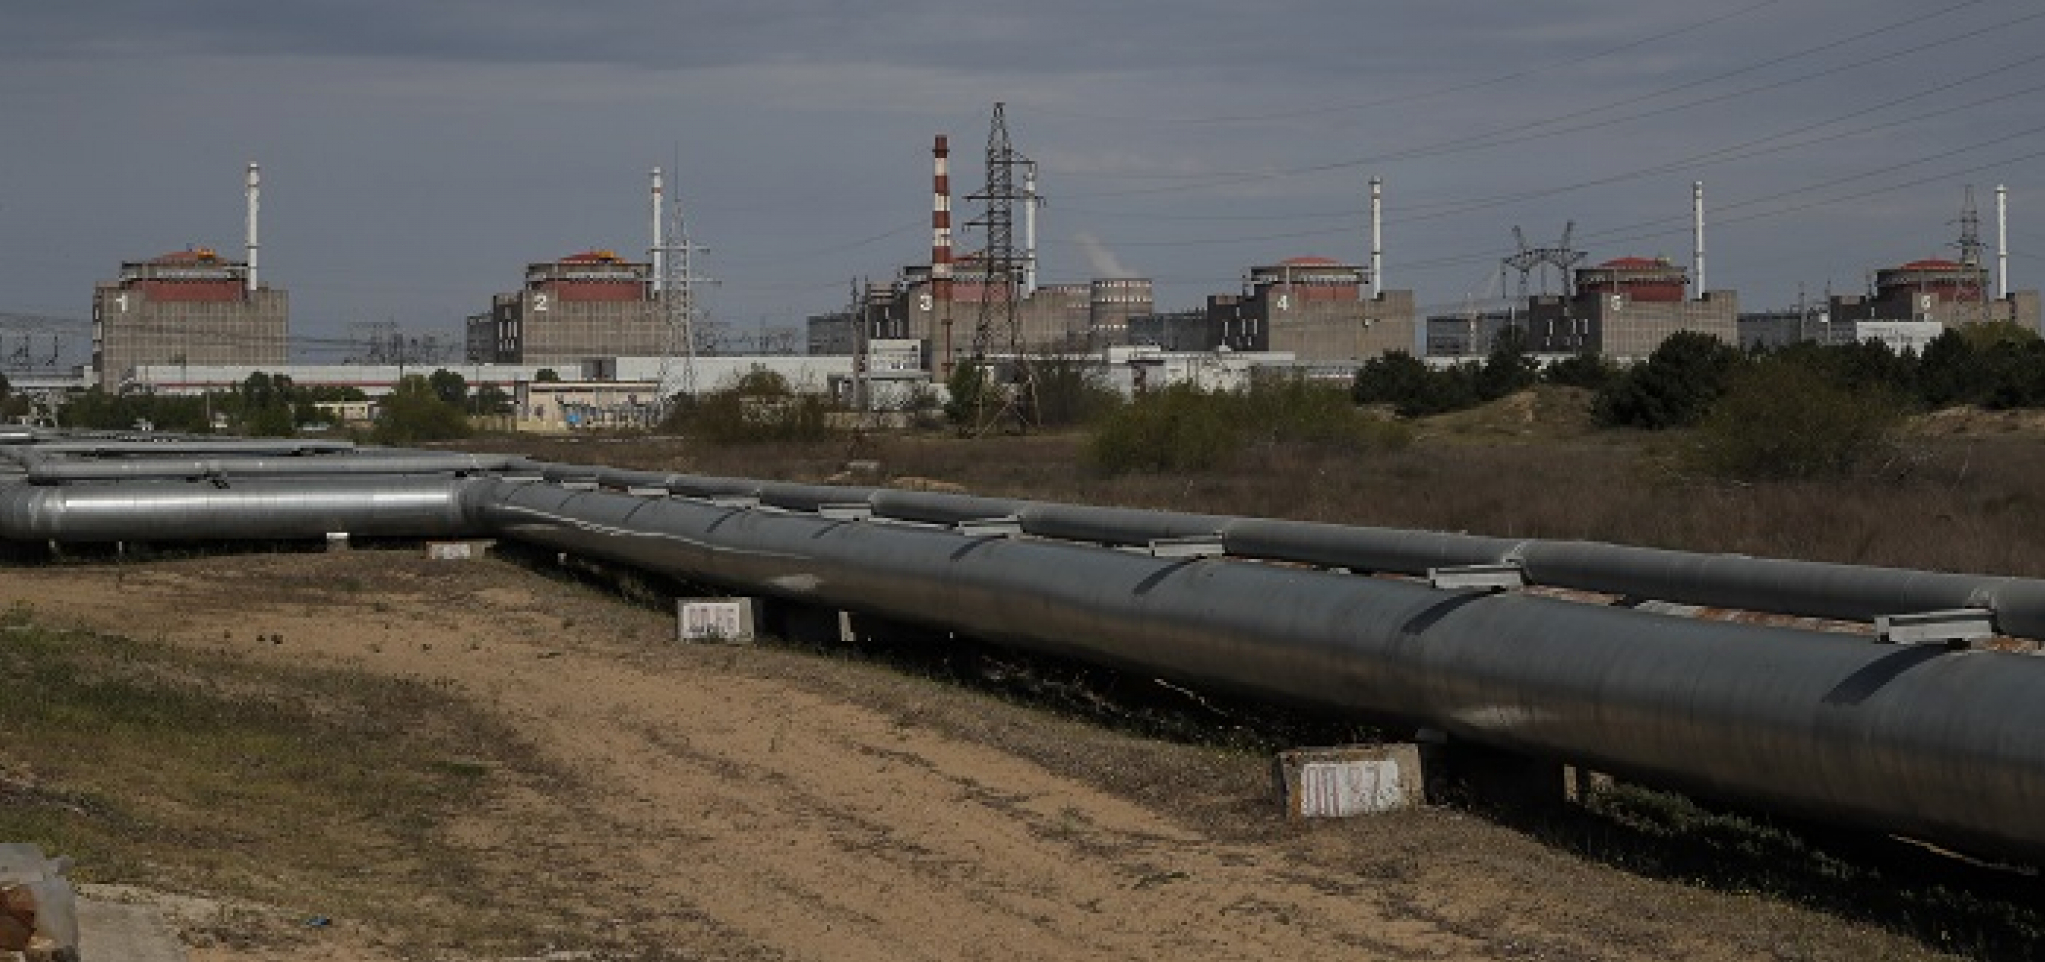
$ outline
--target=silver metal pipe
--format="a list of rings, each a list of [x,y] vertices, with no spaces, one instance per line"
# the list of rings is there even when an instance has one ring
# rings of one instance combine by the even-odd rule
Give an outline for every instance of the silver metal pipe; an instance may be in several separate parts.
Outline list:
[[[518,460],[510,455],[446,454],[338,457],[154,458],[35,461],[27,466],[24,479],[31,484],[49,485],[93,481],[168,479],[290,477],[357,475],[395,475],[466,474],[505,470]]]
[[[461,494],[469,479],[424,479],[396,477],[253,482],[224,487],[205,484],[145,481],[79,486],[0,485],[0,538],[11,541],[77,543],[131,541],[139,542],[316,538],[338,532],[371,537],[460,537],[484,533],[466,510]]]
[[[298,439],[254,439],[210,440],[182,438],[166,440],[104,439],[39,441],[27,446],[0,447],[0,456],[41,456],[54,455],[77,456],[189,455],[204,456],[241,455],[314,455],[351,453],[357,451],[356,444],[348,441]]]
[[[1050,541],[966,537],[948,532],[484,480],[470,488],[471,504],[499,535],[794,602],[874,614],[1197,684],[1443,729],[1454,736],[1709,794],[1982,851],[2045,853],[2045,739],[2045,660],[2009,654],[1879,645],[1852,636],[1689,620],[1522,595],[1440,592],[1409,583],[1216,560],[1171,560]]]

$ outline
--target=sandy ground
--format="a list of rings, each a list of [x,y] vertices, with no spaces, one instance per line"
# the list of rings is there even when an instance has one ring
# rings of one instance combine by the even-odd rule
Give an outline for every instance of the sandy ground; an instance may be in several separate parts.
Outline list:
[[[1255,777],[1256,759],[1212,758],[1212,782],[1195,749],[1144,744],[862,664],[767,648],[674,646],[669,619],[499,562],[428,562],[408,554],[362,552],[207,559],[124,566],[60,566],[7,572],[0,600],[33,599],[43,618],[298,664],[344,665],[441,682],[499,714],[572,778],[568,784],[509,786],[458,827],[464,842],[506,879],[533,872],[573,880],[578,904],[555,905],[562,947],[595,930],[654,959],[1644,959],[1848,958],[1843,923],[1790,908],[1695,890],[1586,865],[1505,829],[1442,809],[1339,824],[1287,825]],[[381,962],[399,953],[345,918],[328,930],[253,945],[195,939],[194,962],[305,960]],[[1097,740],[1113,778],[1070,759],[1092,751]],[[282,643],[255,643],[257,633],[282,634]]]

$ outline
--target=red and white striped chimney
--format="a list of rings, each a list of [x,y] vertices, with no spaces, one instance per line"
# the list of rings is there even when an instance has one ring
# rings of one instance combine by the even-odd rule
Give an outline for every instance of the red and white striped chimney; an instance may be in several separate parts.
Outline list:
[[[952,291],[952,256],[951,199],[948,170],[948,137],[943,134],[937,134],[933,150],[934,171],[932,223],[931,287],[936,309],[941,317],[948,317]]]

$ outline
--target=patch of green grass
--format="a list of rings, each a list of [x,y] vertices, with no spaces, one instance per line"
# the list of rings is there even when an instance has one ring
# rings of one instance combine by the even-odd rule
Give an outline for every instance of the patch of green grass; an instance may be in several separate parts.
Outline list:
[[[475,859],[450,832],[463,810],[484,803],[503,782],[534,772],[510,735],[442,687],[339,670],[275,668],[123,637],[35,628],[31,610],[17,605],[0,616],[0,839],[32,841],[75,860],[79,880],[120,882],[272,903],[297,911],[366,920],[435,944],[518,933],[522,926],[474,884]],[[435,898],[391,897],[393,892],[432,893]]]

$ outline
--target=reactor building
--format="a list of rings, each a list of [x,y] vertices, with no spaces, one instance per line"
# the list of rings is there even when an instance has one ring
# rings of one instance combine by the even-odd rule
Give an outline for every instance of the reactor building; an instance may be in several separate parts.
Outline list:
[[[2012,323],[2031,331],[2039,330],[2040,304],[2038,291],[2003,292],[2001,297],[1990,296],[1988,271],[1982,265],[1942,259],[1923,259],[1876,271],[1872,291],[1865,295],[1832,295],[1827,302],[1830,323],[1884,321],[1935,321],[1948,328],[1971,324],[2001,322]]]
[[[1371,280],[1369,268],[1318,256],[1300,256],[1248,270],[1241,295],[1213,295],[1208,298],[1206,313],[1210,345],[1236,351],[1292,353],[1301,362],[1362,361],[1394,350],[1411,352],[1415,349],[1416,329],[1413,293],[1409,290],[1368,292]]]
[[[494,295],[489,313],[470,316],[466,325],[466,354],[474,362],[508,364],[577,364],[587,358],[662,355],[668,350],[667,306],[651,263],[628,261],[609,250],[591,250],[528,265],[520,290]]]
[[[124,262],[116,279],[95,285],[92,307],[92,362],[99,387],[117,391],[139,367],[150,365],[281,364],[287,361],[288,293],[262,284],[258,272],[259,165],[251,163],[247,170],[247,253],[244,262],[230,261],[209,248],[196,247],[141,261]]]
[[[1739,343],[1737,295],[1731,291],[1700,291],[1695,298],[1687,296],[1691,285],[1690,270],[1665,258],[1623,257],[1575,270],[1572,294],[1530,297],[1524,319],[1528,348],[1535,353],[1570,354],[1592,353],[1617,360],[1644,360],[1672,333],[1687,331],[1708,334],[1729,345]]]

